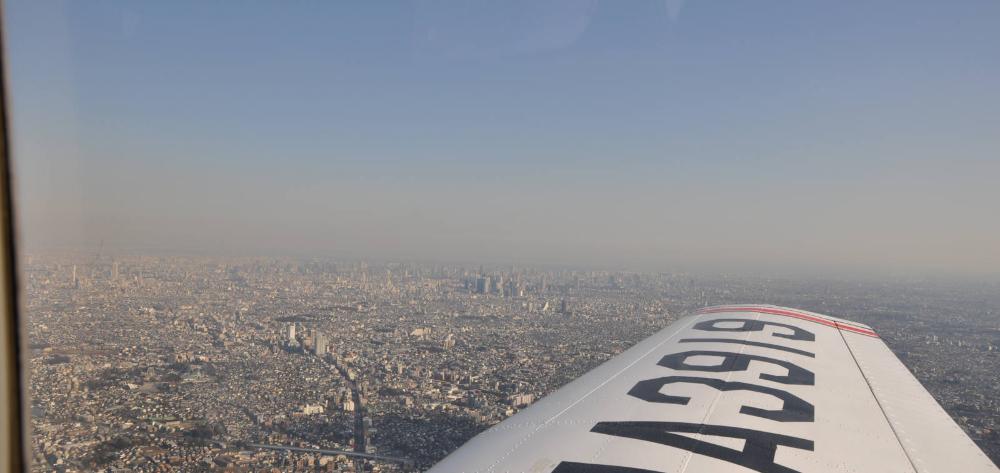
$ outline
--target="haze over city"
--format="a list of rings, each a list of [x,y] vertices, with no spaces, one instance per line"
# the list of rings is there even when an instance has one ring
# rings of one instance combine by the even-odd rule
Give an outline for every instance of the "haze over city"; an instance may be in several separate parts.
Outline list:
[[[407,2],[227,5],[197,2],[155,4],[12,1],[6,5],[19,218],[26,249],[210,254],[338,256],[429,261],[492,261],[660,270],[677,267],[731,270],[763,267],[995,275],[1000,264],[1000,219],[996,219],[1000,110],[997,1],[804,4],[780,2]]]
[[[430,0],[353,2],[55,1],[4,1],[4,63],[17,239],[13,255],[17,292],[7,359],[21,371],[23,439],[30,471],[409,473],[416,471],[928,471],[995,471],[1000,453],[1000,185],[1000,3],[994,0],[854,2],[670,0]]]

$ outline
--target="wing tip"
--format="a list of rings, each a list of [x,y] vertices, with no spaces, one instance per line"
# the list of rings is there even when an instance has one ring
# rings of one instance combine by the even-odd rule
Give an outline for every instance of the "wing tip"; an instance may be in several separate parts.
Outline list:
[[[878,338],[877,333],[868,325],[819,313],[789,307],[766,304],[728,304],[722,305],[708,306],[695,312],[701,314],[735,312],[753,312],[792,317],[807,320],[837,328],[844,331]]]

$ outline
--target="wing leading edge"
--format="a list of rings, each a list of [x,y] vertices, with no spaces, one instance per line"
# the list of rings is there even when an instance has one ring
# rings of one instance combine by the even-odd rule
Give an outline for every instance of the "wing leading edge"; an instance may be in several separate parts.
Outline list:
[[[510,418],[480,434],[432,468],[431,472],[645,473],[654,472],[921,472],[998,472],[997,468],[969,439],[868,326],[815,313],[774,306],[742,305],[710,307],[680,320]]]

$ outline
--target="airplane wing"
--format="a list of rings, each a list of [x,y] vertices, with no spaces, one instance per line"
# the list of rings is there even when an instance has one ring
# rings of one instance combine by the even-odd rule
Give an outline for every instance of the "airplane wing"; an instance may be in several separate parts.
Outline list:
[[[646,473],[763,472],[769,473],[824,472],[1000,472],[868,326],[810,312],[773,306],[742,305],[710,307],[677,322],[515,415],[479,435],[433,467],[430,472]]]

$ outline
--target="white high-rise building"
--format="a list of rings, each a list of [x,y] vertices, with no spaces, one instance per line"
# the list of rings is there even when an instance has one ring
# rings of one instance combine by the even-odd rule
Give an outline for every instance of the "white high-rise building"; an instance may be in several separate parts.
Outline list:
[[[328,341],[326,336],[322,333],[316,331],[315,337],[314,350],[316,355],[322,357],[327,353],[327,347]]]

